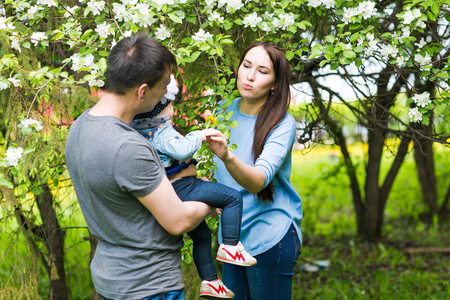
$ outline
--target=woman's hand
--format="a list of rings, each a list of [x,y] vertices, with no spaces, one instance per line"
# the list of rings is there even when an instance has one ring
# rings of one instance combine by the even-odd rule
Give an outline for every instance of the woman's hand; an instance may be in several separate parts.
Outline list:
[[[227,141],[223,133],[218,130],[216,130],[209,132],[210,133],[206,136],[207,138],[208,146],[213,153],[217,155],[217,157],[223,161],[227,159],[230,153],[228,148]]]

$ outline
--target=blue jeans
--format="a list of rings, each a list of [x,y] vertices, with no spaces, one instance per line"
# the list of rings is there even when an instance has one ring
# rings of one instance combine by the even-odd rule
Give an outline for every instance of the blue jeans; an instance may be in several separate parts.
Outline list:
[[[236,296],[233,300],[257,300],[261,299],[268,300],[291,300],[294,269],[300,252],[301,245],[295,228],[292,224],[288,231],[282,240],[271,249],[259,255],[254,256],[257,260],[257,265],[250,267],[244,267],[223,263],[223,281],[227,287],[233,291]]]
[[[180,290],[167,292],[156,295],[151,296],[141,299],[142,300],[184,300],[185,298],[184,288]],[[102,297],[105,300],[109,300],[108,298]]]
[[[221,219],[223,244],[236,245],[239,241],[242,213],[242,198],[239,192],[232,188],[215,182],[205,181],[195,177],[184,177],[172,183],[177,194],[182,201],[196,201],[203,202],[211,206],[222,209]],[[202,221],[195,229],[188,233],[193,242],[193,258],[200,277],[204,280],[215,280],[217,277],[217,271],[214,264],[212,256],[212,245],[211,230],[205,221]]]

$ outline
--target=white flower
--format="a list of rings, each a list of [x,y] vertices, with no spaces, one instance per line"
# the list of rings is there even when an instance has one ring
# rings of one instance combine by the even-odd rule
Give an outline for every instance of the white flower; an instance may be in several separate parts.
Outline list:
[[[224,19],[225,18],[221,16],[219,12],[215,11],[213,11],[209,17],[208,20],[212,22],[215,21],[219,21],[217,22],[222,23]]]
[[[236,11],[243,7],[244,5],[241,0],[219,0],[218,5],[219,8],[227,4],[227,12],[229,13],[233,11],[231,10],[235,10]]]
[[[334,8],[335,4],[335,1],[333,0],[322,0],[322,4],[325,5],[326,8],[331,9],[329,8]]]
[[[419,43],[417,43],[413,44],[419,47],[417,48],[421,48],[420,49],[424,47],[426,44],[426,43],[423,37],[422,37]]]
[[[35,16],[39,11],[42,8],[36,5],[33,6],[31,6],[28,10],[28,12],[27,12],[30,18],[35,18]]]
[[[3,90],[8,88],[8,84],[1,81],[0,82],[0,90]]]
[[[280,14],[279,16],[280,20],[283,25],[282,28],[285,29],[289,26],[294,24],[295,22],[295,21],[293,16],[289,14]]]
[[[35,47],[36,46],[37,46],[40,41],[47,39],[47,35],[46,37],[45,32],[34,32],[31,36],[31,40]]]
[[[64,17],[68,18],[73,16],[74,14],[75,16],[75,10],[79,9],[78,8],[78,6],[76,5],[72,7],[66,7],[66,11],[64,15]]]
[[[420,9],[415,9],[412,11],[412,15],[416,18],[419,18],[422,14],[421,15]]]
[[[215,2],[215,0],[205,0],[206,3],[209,7],[209,5],[213,5]]]
[[[15,78],[10,77],[12,78],[8,78],[9,83],[10,82],[16,87],[20,86],[20,80]]]
[[[283,24],[281,20],[277,18],[274,18],[272,21],[273,26],[277,28],[282,28],[283,26]]]
[[[406,24],[410,24],[415,18],[412,12],[408,9],[405,12],[405,13],[403,17],[403,23]]]
[[[408,115],[410,119],[410,122],[412,122],[416,123],[421,121],[422,119],[422,114],[417,107],[413,107],[415,108],[410,108],[409,111]]]
[[[390,57],[394,57],[398,54],[398,50],[396,46],[394,45],[381,45],[380,53],[385,57],[392,56]]]
[[[322,3],[322,1],[320,0],[308,0],[308,5],[312,7],[317,7],[321,5]]]
[[[123,33],[124,37],[130,37],[133,33],[134,32],[130,29],[131,30],[126,31]]]
[[[122,0],[122,3],[125,5],[133,5],[133,6],[137,4],[138,0]]]
[[[19,147],[17,148],[9,147],[6,152],[6,159],[10,166],[17,166],[18,162],[22,156],[23,152],[24,152],[23,148]]]
[[[174,4],[174,1],[172,0],[153,0],[153,2],[157,4],[157,8],[159,12],[162,8],[162,7],[164,4],[169,5]]]
[[[37,4],[52,7],[52,6],[57,7],[57,2],[54,0],[38,0],[37,3]]]
[[[421,66],[423,66],[427,65],[431,63],[431,57],[428,53],[424,56],[420,55],[422,54],[417,54],[414,56],[414,60]]]
[[[178,94],[179,90],[177,84],[177,83],[173,74],[171,74],[171,78],[170,82],[167,86],[167,92],[165,96],[167,99],[171,100],[175,100],[175,95]]]
[[[244,17],[243,21],[244,27],[249,27],[247,26],[253,27],[251,28],[257,27],[258,23],[262,21],[262,18],[258,16],[256,12],[253,12],[253,13],[245,17]]]
[[[412,98],[416,104],[417,106],[424,107],[428,105],[428,104],[432,102],[430,98],[430,96],[429,92],[424,92],[424,93],[413,96]]]
[[[358,7],[361,14],[362,12],[362,17],[365,19],[367,19],[375,15],[377,11],[377,10],[375,7],[376,3],[374,2],[368,1],[361,2]]]
[[[93,79],[88,82],[90,87],[101,87],[105,85],[104,81],[103,80],[99,80]]]
[[[125,5],[117,3],[113,3],[113,13],[115,14],[115,18],[119,21],[128,20],[130,14],[127,10],[125,6]]]
[[[4,30],[8,29],[11,30],[15,29],[15,26],[11,23],[7,23],[7,19],[4,17],[0,17],[0,30]]]
[[[398,56],[396,60],[398,67],[402,68],[402,67],[406,66],[407,58],[403,56]]]
[[[110,34],[111,24],[108,24],[105,22],[101,24],[98,24],[95,30],[98,33],[101,38],[107,38]]]
[[[271,29],[267,23],[268,22],[263,22],[262,25],[261,29],[264,31],[269,32],[271,31]]]
[[[101,0],[102,1],[92,1],[88,2],[87,6],[90,8],[93,15],[100,15],[101,11],[104,9],[105,5],[105,1]]]
[[[24,128],[33,127],[37,130],[35,131],[39,131],[43,129],[43,127],[41,123],[41,121],[39,121],[29,118],[31,119],[25,119],[21,120],[21,123]]]
[[[421,21],[423,20],[418,20],[420,21],[417,21],[416,26],[420,28],[425,29],[426,25],[425,22]]]
[[[206,42],[208,38],[212,38],[212,35],[208,32],[206,32],[202,29],[200,29],[197,33],[192,36],[192,39],[197,43]]]
[[[11,43],[11,47],[14,49],[18,50],[20,54],[21,52],[20,43],[20,39],[16,36],[10,36]]]
[[[71,68],[75,71],[77,71],[84,67],[92,68],[94,64],[94,56],[91,54],[89,54],[84,57],[82,57],[78,52],[70,57],[72,60],[72,66]]]
[[[160,27],[156,30],[155,34],[157,39],[161,40],[165,40],[165,39],[170,37],[170,31],[167,29],[165,25],[160,25]]]
[[[375,37],[374,38],[374,34],[370,33],[368,33],[366,37],[367,37],[368,40],[373,41]]]
[[[403,27],[402,30],[402,37],[409,37],[411,33],[410,32],[410,27]]]
[[[215,92],[213,89],[209,89],[205,91],[204,91],[203,95],[206,96],[212,96],[216,93]]]

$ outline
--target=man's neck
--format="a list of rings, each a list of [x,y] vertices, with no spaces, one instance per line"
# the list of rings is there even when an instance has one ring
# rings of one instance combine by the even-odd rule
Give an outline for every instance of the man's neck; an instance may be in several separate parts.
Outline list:
[[[131,99],[128,95],[123,96],[111,93],[104,92],[99,100],[96,105],[91,108],[88,113],[94,116],[112,116],[116,117],[129,124],[130,124],[136,114],[133,110],[130,104]]]

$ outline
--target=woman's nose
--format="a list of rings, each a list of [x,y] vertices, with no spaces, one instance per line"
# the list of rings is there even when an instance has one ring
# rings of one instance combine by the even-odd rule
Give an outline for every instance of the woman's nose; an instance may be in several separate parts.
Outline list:
[[[247,80],[252,81],[254,80],[254,70],[249,70],[246,77],[247,77]]]

